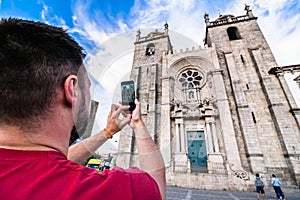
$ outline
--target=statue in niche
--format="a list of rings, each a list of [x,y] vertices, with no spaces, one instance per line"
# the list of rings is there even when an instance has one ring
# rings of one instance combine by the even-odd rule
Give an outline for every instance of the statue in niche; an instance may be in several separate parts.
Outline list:
[[[194,91],[190,91],[189,94],[189,99],[194,99]]]

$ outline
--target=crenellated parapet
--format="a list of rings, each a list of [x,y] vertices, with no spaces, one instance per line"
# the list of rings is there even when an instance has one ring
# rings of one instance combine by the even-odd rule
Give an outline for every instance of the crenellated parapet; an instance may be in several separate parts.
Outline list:
[[[221,15],[214,21],[210,21],[209,19],[209,15],[206,13],[204,16],[205,22],[207,27],[221,26],[222,25],[234,23],[255,19],[257,19],[258,18],[253,15],[252,10],[250,10],[250,6],[246,5],[245,4],[246,15],[238,16],[236,17],[232,15]]]
[[[200,46],[189,48],[182,49],[176,50],[171,51],[173,52],[168,52],[168,54],[181,54],[196,53],[202,51],[215,50],[215,46],[212,42],[212,45],[209,47],[206,45],[203,47],[199,45]]]
[[[202,50],[204,49],[200,46],[196,47],[193,47],[190,49],[191,48],[181,49],[179,51],[175,50],[173,52],[174,54],[181,53],[187,53],[192,52],[190,53],[196,52],[200,50]]]

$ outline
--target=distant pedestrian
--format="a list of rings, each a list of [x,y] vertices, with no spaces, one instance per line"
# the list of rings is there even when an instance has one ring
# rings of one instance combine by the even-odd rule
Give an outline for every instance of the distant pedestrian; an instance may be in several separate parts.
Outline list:
[[[264,198],[265,194],[264,187],[264,183],[262,179],[259,175],[260,174],[256,174],[256,177],[254,183],[256,187],[257,197],[258,200],[260,199],[260,193],[261,195],[262,200],[266,199]]]
[[[276,194],[276,196],[278,200],[281,199],[285,200],[285,196],[283,190],[282,192],[280,185],[281,187],[281,183],[278,178],[277,179],[275,174],[272,174],[272,177],[271,182],[273,186],[274,190]]]

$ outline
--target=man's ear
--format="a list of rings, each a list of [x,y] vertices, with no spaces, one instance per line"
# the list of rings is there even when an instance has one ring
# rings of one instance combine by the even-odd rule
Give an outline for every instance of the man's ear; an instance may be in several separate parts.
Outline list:
[[[78,84],[78,80],[77,76],[73,75],[69,75],[66,79],[64,83],[64,87],[65,99],[67,103],[68,104],[72,105],[76,97],[77,98],[78,96],[78,88],[79,90]]]

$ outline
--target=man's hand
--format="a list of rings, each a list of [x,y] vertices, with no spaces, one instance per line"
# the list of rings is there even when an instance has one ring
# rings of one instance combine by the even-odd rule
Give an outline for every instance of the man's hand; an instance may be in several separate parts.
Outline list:
[[[120,131],[123,127],[129,123],[131,119],[131,115],[130,114],[126,114],[125,111],[129,109],[129,106],[118,106],[112,103],[110,112],[108,116],[106,128],[105,129],[111,136]],[[123,115],[123,119],[120,119],[120,114],[122,114]]]
[[[137,127],[141,126],[145,126],[143,122],[141,116],[141,112],[140,103],[136,98],[135,100],[136,108],[133,110],[130,123],[131,128],[134,129]]]

